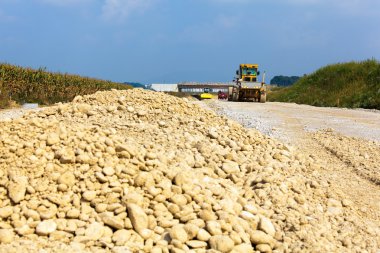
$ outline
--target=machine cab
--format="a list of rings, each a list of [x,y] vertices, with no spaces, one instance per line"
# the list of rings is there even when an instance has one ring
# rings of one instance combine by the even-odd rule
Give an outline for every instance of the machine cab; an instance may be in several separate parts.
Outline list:
[[[241,81],[246,82],[257,82],[257,77],[260,73],[258,70],[258,64],[240,64],[239,69],[237,72],[238,77]]]

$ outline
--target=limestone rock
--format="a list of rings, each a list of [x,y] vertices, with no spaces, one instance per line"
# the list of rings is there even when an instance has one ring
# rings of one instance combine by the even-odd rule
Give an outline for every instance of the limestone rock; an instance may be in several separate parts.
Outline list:
[[[3,243],[11,243],[13,241],[14,237],[14,232],[10,229],[0,229],[0,242]]]
[[[262,217],[260,218],[259,229],[263,231],[269,235],[273,237],[275,234],[275,228],[271,221],[267,218],[266,217]]]
[[[130,219],[134,229],[139,233],[145,229],[147,229],[149,224],[148,216],[147,216],[142,208],[136,204],[130,203],[127,207],[128,215],[129,219]]]
[[[57,225],[54,220],[46,220],[39,223],[36,228],[36,233],[39,235],[48,235],[53,232],[56,231],[57,227]]]
[[[227,237],[229,236],[219,235],[215,235],[217,236],[212,236],[209,241],[210,247],[215,250],[217,250],[221,252],[229,252],[233,249],[234,245],[234,243],[231,238]]]
[[[111,227],[111,228],[118,229],[123,229],[124,227],[124,222],[119,218],[111,215],[107,213],[102,213],[100,216],[104,224],[105,224]]]
[[[14,203],[18,203],[24,199],[25,198],[27,183],[28,185],[28,178],[26,177],[15,177],[17,178],[13,178],[9,183],[8,188],[8,192],[9,196],[12,200]]]
[[[13,207],[11,206],[7,206],[0,208],[0,218],[5,219],[9,217],[13,212]]]
[[[95,241],[101,239],[104,233],[104,226],[97,222],[93,222],[87,227],[84,234],[90,239]]]

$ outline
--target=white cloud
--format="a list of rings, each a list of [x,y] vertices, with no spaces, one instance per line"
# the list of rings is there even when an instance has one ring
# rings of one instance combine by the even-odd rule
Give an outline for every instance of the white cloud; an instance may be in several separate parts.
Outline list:
[[[105,0],[105,2],[102,8],[102,16],[107,20],[115,20],[122,21],[129,17],[132,14],[136,12],[142,12],[157,2],[157,0]]]

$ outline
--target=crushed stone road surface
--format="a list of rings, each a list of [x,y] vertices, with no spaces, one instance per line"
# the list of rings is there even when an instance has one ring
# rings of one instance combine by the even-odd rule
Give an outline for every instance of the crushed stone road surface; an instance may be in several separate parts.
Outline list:
[[[204,102],[206,105],[220,114],[228,117],[250,128],[254,128],[271,137],[282,140],[323,166],[315,167],[313,173],[329,183],[333,192],[354,203],[358,208],[358,215],[364,221],[380,225],[380,111],[359,109],[324,108],[297,104],[273,102],[263,104],[259,103],[247,103],[212,100]]]
[[[260,103],[245,103],[222,101],[213,100],[207,102],[213,107],[223,114],[238,121],[247,127],[255,128],[265,134],[276,138],[286,142],[292,142],[299,139],[301,133],[319,130],[320,129],[330,129],[347,136],[357,137],[380,142],[380,111],[376,110],[354,109],[323,107],[317,107],[306,105],[301,105],[290,103],[269,102],[264,104]]]

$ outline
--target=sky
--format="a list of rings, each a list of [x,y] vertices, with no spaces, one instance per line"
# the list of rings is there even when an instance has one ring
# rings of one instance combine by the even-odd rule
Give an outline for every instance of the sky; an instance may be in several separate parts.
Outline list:
[[[374,0],[0,0],[0,61],[21,66],[35,68],[44,67],[50,71],[76,74],[119,82],[172,83],[187,81],[210,82],[222,82],[231,81],[240,63],[258,63],[261,73],[266,72],[268,80],[277,75],[302,75],[311,73],[328,64],[350,61],[359,61],[374,58],[380,60],[380,0]]]

